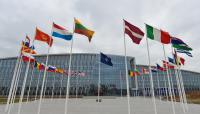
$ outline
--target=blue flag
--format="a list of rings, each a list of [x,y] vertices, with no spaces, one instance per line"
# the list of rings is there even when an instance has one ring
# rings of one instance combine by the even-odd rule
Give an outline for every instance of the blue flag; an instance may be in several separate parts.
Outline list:
[[[175,60],[172,58],[168,57],[168,61],[173,64],[175,64]]]
[[[100,53],[100,62],[110,66],[113,66],[113,64],[111,60],[111,58],[106,55],[102,53]]]

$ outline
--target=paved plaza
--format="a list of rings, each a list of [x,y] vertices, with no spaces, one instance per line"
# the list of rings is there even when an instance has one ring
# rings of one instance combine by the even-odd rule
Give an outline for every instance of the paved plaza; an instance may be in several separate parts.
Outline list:
[[[68,114],[127,114],[127,101],[126,97],[123,98],[117,97],[118,98],[112,97],[105,98],[99,103],[96,102],[94,97],[84,97],[86,98],[76,99],[70,99],[69,102]],[[152,101],[153,100],[149,98],[137,97],[133,97],[135,98],[131,98],[131,114],[154,114],[154,107]],[[64,114],[65,99],[54,99],[52,100],[48,99],[44,99],[42,103],[41,110],[41,114]],[[172,109],[171,104],[170,102],[162,101],[158,100],[160,99],[156,99],[157,110],[158,114],[172,114]],[[22,108],[21,114],[37,114],[38,102],[39,101],[31,101],[33,102],[23,103]],[[188,112],[185,113],[187,114],[200,114],[200,105],[192,104],[188,104],[188,108],[189,108]],[[182,109],[180,103],[175,103],[175,106],[176,114],[184,114]],[[16,104],[14,104],[10,114],[17,114],[18,104],[17,102]],[[5,114],[4,109],[5,105],[0,105],[0,114]]]

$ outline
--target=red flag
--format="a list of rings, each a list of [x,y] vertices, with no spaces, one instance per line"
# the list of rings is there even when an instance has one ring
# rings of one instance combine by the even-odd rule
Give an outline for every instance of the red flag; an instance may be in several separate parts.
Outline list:
[[[140,42],[144,36],[143,30],[142,32],[138,27],[137,27],[131,24],[125,20],[124,19],[124,24],[125,28],[123,29],[125,29],[125,33],[129,35],[129,36],[132,40],[134,43],[139,44],[140,44]]]
[[[169,64],[169,62],[163,60],[163,67],[166,68],[170,69],[174,69],[176,67],[173,65]]]
[[[53,41],[52,37],[38,29],[37,27],[36,30],[35,40],[40,40],[38,41],[46,42],[51,48]]]
[[[30,60],[31,63],[35,61],[35,58],[31,55],[27,53],[23,52],[22,53],[22,58],[24,62],[29,62]]]

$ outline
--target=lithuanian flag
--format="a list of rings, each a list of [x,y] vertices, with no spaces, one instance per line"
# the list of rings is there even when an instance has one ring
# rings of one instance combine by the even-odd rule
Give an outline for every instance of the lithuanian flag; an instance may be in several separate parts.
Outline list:
[[[88,29],[84,26],[83,26],[79,20],[75,19],[74,18],[75,24],[75,28],[74,32],[80,34],[84,35],[88,37],[89,41],[90,42],[94,33],[94,31]]]

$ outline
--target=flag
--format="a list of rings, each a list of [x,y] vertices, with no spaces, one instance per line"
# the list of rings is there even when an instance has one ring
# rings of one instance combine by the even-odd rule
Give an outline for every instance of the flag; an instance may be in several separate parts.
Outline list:
[[[174,59],[169,57],[168,58],[169,63],[174,64],[176,64]]]
[[[180,49],[177,49],[178,54],[179,53],[183,53],[189,56],[189,57],[193,57],[191,53],[189,51]]]
[[[144,36],[143,30],[142,32],[138,27],[137,27],[131,24],[125,20],[124,19],[124,23],[125,29],[124,27],[125,30],[124,31],[128,36],[129,34],[129,36],[132,40],[134,43],[139,44],[140,44],[140,42]]]
[[[56,72],[59,73],[64,74],[64,70],[60,68],[56,68]]]
[[[143,66],[142,69],[142,74],[149,74],[149,72],[147,68],[146,70]]]
[[[166,61],[163,60],[163,66],[164,68],[173,69],[175,68],[175,66]]]
[[[52,32],[52,36],[66,40],[71,40],[72,38],[72,33],[67,30],[64,28],[54,23],[53,22]]]
[[[141,74],[139,70],[137,68],[134,73],[135,73],[136,76],[140,76]]]
[[[78,73],[79,76],[85,76],[85,73],[80,71]]]
[[[134,77],[135,75],[135,73],[133,71],[129,70],[128,69],[128,73],[130,77]]]
[[[39,70],[44,70],[45,68],[45,67],[44,63],[40,63],[36,61],[35,60],[34,67],[37,68]]]
[[[111,60],[111,58],[106,55],[102,53],[100,53],[100,62],[110,66],[113,66],[113,64]]]
[[[46,42],[51,48],[53,41],[52,37],[38,29],[39,28],[36,28],[35,39],[36,40],[40,40],[38,41]]]
[[[22,52],[22,58],[24,62],[29,62],[30,60],[31,63],[35,61],[35,59],[32,55],[28,53]]]
[[[176,53],[173,54],[174,56],[175,61],[177,65],[184,65],[185,63],[185,59],[182,57],[178,56],[176,50],[173,51]]]
[[[171,39],[172,46],[177,49],[185,50],[190,51],[193,49],[190,47],[180,39],[173,37]]]
[[[24,52],[32,54],[36,54],[36,52],[33,48],[32,50],[32,47],[27,47],[26,43],[24,42],[22,42],[22,45],[21,52]]]
[[[156,64],[158,70],[162,71],[166,71],[166,69],[162,67],[158,64]]]
[[[75,24],[75,28],[74,32],[80,34],[87,36],[89,41],[90,42],[94,33],[94,31],[88,29],[84,26],[83,26],[79,20],[75,19],[74,18]]]
[[[152,73],[153,72],[157,72],[157,67],[153,66],[151,68]]]
[[[26,34],[25,43],[26,41],[29,45],[30,43],[30,39]],[[29,47],[29,46],[28,45],[28,47]]]
[[[169,44],[170,42],[170,37],[169,33],[162,30],[160,30],[151,26],[146,24],[146,33],[147,37],[153,40],[155,40],[164,44]]]
[[[48,65],[50,66],[47,67],[47,71],[52,72],[56,72],[56,67]]]

